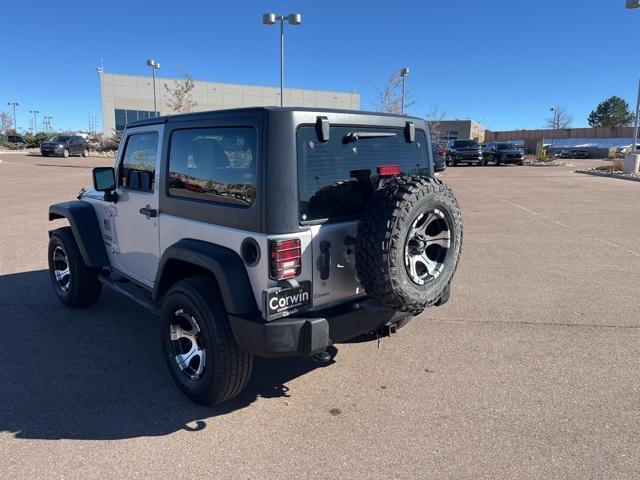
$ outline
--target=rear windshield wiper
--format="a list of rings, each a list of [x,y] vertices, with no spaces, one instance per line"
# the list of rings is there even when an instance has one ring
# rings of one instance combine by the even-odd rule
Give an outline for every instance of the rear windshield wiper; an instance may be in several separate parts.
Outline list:
[[[396,133],[390,132],[348,132],[343,138],[343,142],[346,143],[350,142],[354,142],[361,139],[367,139],[378,138],[391,137],[396,136]]]

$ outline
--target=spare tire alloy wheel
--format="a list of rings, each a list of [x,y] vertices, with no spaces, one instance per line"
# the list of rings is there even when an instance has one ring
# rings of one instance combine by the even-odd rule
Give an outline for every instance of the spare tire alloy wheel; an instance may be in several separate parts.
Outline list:
[[[203,372],[206,364],[206,351],[204,339],[201,335],[201,330],[194,316],[182,309],[179,309],[174,312],[174,317],[169,328],[169,334],[173,353],[173,357],[180,371],[191,380],[195,380],[199,379]]]
[[[356,240],[356,267],[361,284],[368,295],[379,303],[391,309],[415,315],[448,295],[448,290],[457,266],[461,250],[463,229],[459,205],[451,190],[437,178],[410,176],[389,179],[384,186],[374,194],[359,222]]]
[[[443,213],[437,209],[420,214],[415,220],[407,237],[405,249],[405,266],[412,281],[419,285],[423,285],[428,281],[436,279],[443,270],[445,261],[451,242],[451,235],[448,223]]]

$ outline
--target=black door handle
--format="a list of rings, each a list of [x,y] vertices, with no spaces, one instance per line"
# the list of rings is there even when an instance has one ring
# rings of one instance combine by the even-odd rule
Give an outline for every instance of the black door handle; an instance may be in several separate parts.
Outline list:
[[[152,209],[149,204],[145,207],[140,209],[139,212],[140,214],[144,215],[148,218],[156,218],[158,213],[156,209]]]

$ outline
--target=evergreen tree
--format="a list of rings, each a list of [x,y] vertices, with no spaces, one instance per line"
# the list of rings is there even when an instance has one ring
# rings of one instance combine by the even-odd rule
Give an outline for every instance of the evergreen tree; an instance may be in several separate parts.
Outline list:
[[[631,124],[634,118],[633,113],[629,110],[629,106],[625,100],[617,96],[613,96],[600,103],[596,109],[591,112],[588,118],[588,122],[591,127],[614,127],[627,126]]]

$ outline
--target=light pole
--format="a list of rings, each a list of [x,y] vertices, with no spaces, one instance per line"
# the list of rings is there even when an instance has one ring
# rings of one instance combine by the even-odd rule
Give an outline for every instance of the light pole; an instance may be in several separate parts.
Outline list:
[[[556,122],[556,117],[557,107],[552,107],[549,109],[552,113],[553,111],[552,129],[555,130],[556,128],[557,123]],[[554,138],[552,135],[551,140],[551,148],[554,148]],[[544,144],[543,147],[544,149]]]
[[[284,91],[284,21],[286,20],[289,24],[294,26],[302,24],[302,18],[300,13],[293,13],[286,16],[277,15],[274,13],[264,13],[262,21],[264,25],[274,25],[279,19],[280,23],[280,105],[283,106],[284,94],[283,89]]]
[[[636,147],[638,136],[638,129],[640,109],[640,80],[639,82],[636,105],[636,111],[634,129],[634,138],[632,148],[632,152],[635,153],[636,151]],[[626,0],[626,8],[631,9],[640,8],[640,0]]]
[[[552,107],[549,109],[552,113],[553,111],[552,129],[556,130],[560,128],[559,121],[560,123],[560,113],[558,107]]]
[[[409,74],[409,68],[407,67],[403,67],[400,71],[400,75],[402,78],[402,86],[401,107],[401,114],[404,114],[405,91],[405,84],[406,78]]]
[[[148,66],[152,68],[153,86],[154,108],[154,117],[157,116],[157,112],[156,93],[155,72],[158,69],[160,69],[160,63],[159,63],[152,59],[151,59],[146,62]]]
[[[53,117],[51,116],[43,116],[44,120],[45,130],[48,132],[52,131],[51,130],[51,121]]]
[[[13,101],[14,102],[9,102],[6,104],[13,107],[13,124],[14,122],[13,128],[16,134],[18,133],[17,127],[16,114],[16,107],[18,107],[21,105],[17,102]]]
[[[40,112],[36,110],[30,110],[30,113],[34,115],[33,132],[34,136],[36,134],[37,124],[37,116]]]

